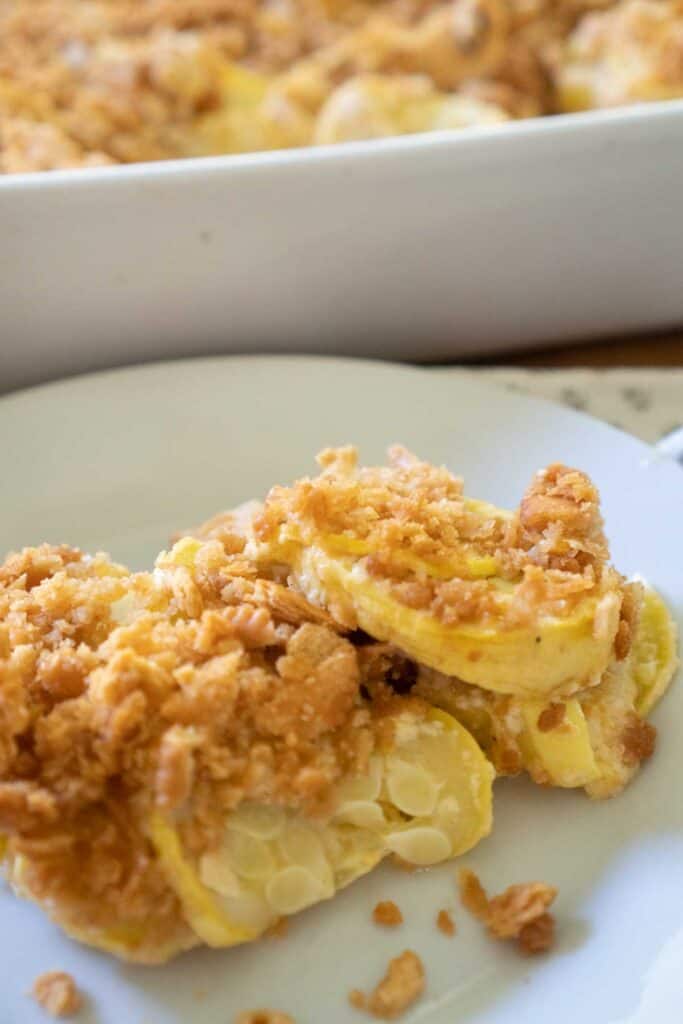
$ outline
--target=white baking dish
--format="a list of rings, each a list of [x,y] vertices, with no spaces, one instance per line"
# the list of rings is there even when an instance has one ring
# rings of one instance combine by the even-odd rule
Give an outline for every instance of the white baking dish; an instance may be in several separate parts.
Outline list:
[[[1,390],[70,372],[152,358],[193,353],[302,350],[419,359],[442,359],[516,347],[683,323],[683,101],[678,101],[462,131],[306,150],[3,178],[0,182],[0,242]]]

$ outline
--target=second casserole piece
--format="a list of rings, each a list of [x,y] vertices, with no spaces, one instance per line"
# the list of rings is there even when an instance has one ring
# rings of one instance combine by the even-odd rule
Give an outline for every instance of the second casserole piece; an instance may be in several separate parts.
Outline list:
[[[537,782],[565,787],[585,787],[591,796],[608,796],[620,790],[654,749],[655,731],[645,718],[670,683],[677,663],[675,628],[662,598],[638,580],[626,581],[610,564],[597,491],[585,473],[556,464],[538,473],[514,513],[464,495],[462,482],[442,467],[430,466],[396,446],[386,467],[359,467],[354,449],[327,450],[320,455],[321,475],[271,490],[263,506],[253,505],[246,516],[254,556],[262,565],[276,565],[307,598],[349,629],[357,629],[412,662],[414,693],[457,716],[475,736],[501,775],[527,770]],[[220,535],[220,517],[204,529]]]
[[[91,557],[69,547],[32,547],[8,558],[0,570],[0,861],[16,894],[35,900],[70,936],[126,959],[156,963],[198,943],[221,947],[252,941],[282,918],[331,897],[391,853],[421,867],[444,860],[470,848],[490,830],[492,768],[464,727],[447,714],[412,696],[396,696],[383,680],[385,662],[366,658],[323,611],[259,571],[242,553],[243,539],[223,532],[222,542],[184,539],[159,557],[153,572],[131,573],[102,555]]]

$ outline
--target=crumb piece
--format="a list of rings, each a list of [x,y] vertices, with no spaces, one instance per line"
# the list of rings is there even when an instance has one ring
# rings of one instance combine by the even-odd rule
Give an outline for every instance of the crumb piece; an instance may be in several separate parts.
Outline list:
[[[546,913],[548,907],[554,900],[557,892],[555,888],[540,882],[530,882],[511,886],[489,902],[488,925],[491,933],[500,938],[517,938],[524,927],[532,923]]]
[[[652,756],[654,752],[656,743],[656,728],[646,721],[640,718],[636,713],[632,713],[629,721],[623,731],[621,738],[624,751],[624,761],[629,764],[635,764]]]
[[[35,979],[32,989],[32,996],[52,1017],[67,1017],[77,1014],[83,1004],[83,1000],[72,976],[66,972],[58,971],[50,971],[42,974]]]
[[[376,924],[388,927],[397,927],[403,923],[403,916],[400,909],[395,902],[390,900],[378,902],[373,911],[373,920]]]
[[[552,945],[554,940],[554,932],[555,922],[552,914],[546,912],[522,927],[518,936],[518,944],[525,953],[534,954],[547,951]]]
[[[234,1024],[297,1024],[292,1017],[280,1011],[268,1009],[256,1009],[258,1010],[242,1011],[235,1019]]]
[[[461,901],[466,910],[483,922],[487,922],[489,900],[484,889],[475,873],[467,869],[462,869],[459,874],[459,885]]]
[[[557,889],[542,882],[522,883],[508,887],[505,891],[489,900],[483,887],[474,872],[465,869],[460,872],[459,881],[461,900],[466,909],[485,924],[492,935],[500,939],[516,939],[521,949],[528,953],[540,953],[550,948],[554,938],[554,920],[548,909],[557,895]]]
[[[355,1008],[361,1010],[366,1010],[366,998],[364,993],[358,989],[354,989],[350,991],[348,998],[351,1005]]]
[[[451,915],[447,909],[441,909],[438,913],[436,921],[438,929],[445,935],[451,937],[455,934],[456,928],[455,924]]]
[[[364,1010],[378,1019],[394,1019],[401,1015],[423,993],[425,986],[425,974],[422,961],[412,950],[406,950],[400,956],[390,960],[386,973],[373,991],[367,996],[359,990],[354,990],[348,995],[351,1005],[360,1010]]]
[[[560,725],[565,717],[566,707],[565,703],[551,703],[539,714],[537,722],[538,729],[542,732],[552,731]]]

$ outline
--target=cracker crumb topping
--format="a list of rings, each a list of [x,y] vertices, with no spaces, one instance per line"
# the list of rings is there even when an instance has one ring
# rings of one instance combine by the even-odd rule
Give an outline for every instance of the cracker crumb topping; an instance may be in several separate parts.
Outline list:
[[[539,715],[537,721],[538,729],[542,732],[547,732],[555,729],[560,726],[564,719],[566,711],[566,705],[560,702],[558,703],[553,702],[543,709]]]
[[[170,944],[180,950],[194,941],[151,847],[144,825],[154,807],[177,816],[183,847],[196,858],[222,837],[226,815],[246,799],[278,804],[314,816],[325,811],[339,779],[364,772],[376,741],[375,706],[361,700],[362,674],[354,646],[326,623],[324,615],[280,584],[259,578],[256,567],[240,554],[228,554],[220,542],[192,540],[159,557],[154,573],[131,573],[101,555],[92,558],[70,548],[39,547],[9,557],[0,569],[0,829],[7,837],[8,873],[21,855],[21,891],[50,907],[61,926],[94,941],[115,923],[140,936],[125,953],[137,959],[167,959]]]
[[[636,712],[632,712],[621,736],[624,752],[624,757],[628,764],[636,764],[651,757],[655,751],[657,731],[654,726],[639,716]]]

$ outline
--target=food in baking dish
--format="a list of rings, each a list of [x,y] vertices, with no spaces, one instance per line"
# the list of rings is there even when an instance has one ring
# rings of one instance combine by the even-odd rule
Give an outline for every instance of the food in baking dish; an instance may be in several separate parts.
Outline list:
[[[683,14],[680,0],[333,0],[115,0],[5,0],[0,7],[0,170],[6,173],[296,147],[495,123],[503,120],[682,95]]]

